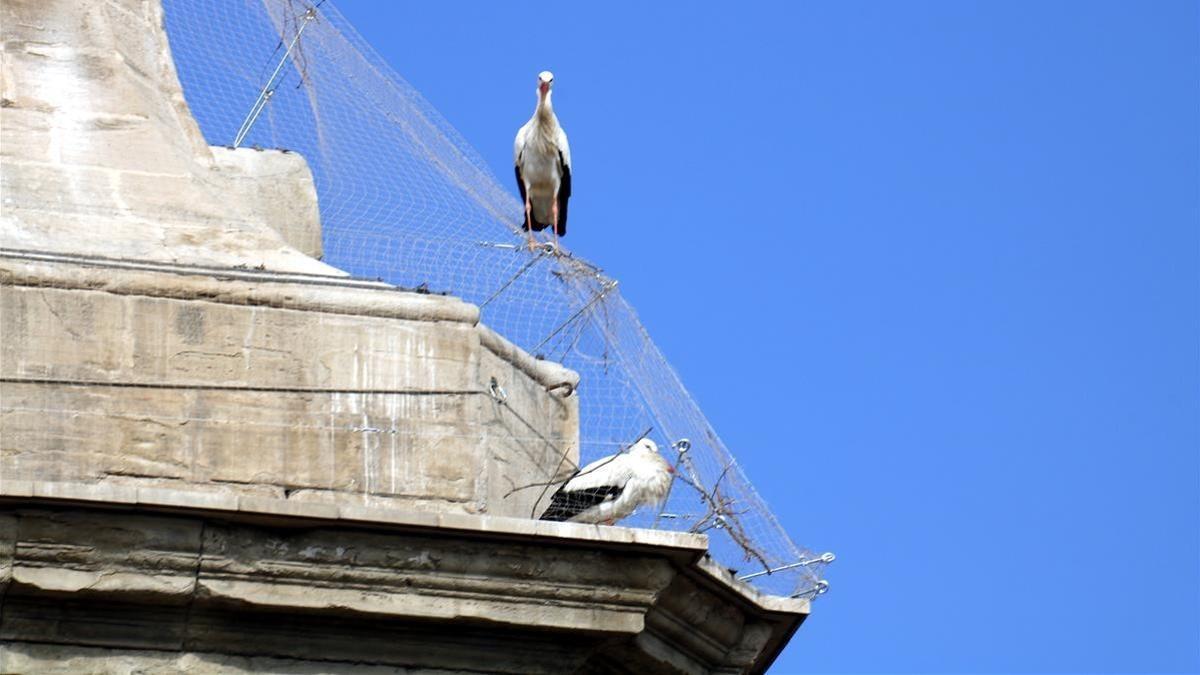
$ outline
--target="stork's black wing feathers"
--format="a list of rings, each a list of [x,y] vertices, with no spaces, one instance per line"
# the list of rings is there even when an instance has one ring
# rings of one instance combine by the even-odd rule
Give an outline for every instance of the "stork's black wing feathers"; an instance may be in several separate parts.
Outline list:
[[[561,488],[552,496],[550,505],[539,519],[551,521],[564,521],[582,512],[607,500],[610,496],[615,500],[622,492],[624,487],[611,485],[570,491]]]
[[[560,237],[565,236],[566,232],[568,208],[568,201],[571,194],[571,179],[570,168],[565,162],[562,153],[559,151],[560,167],[562,174],[558,196],[558,212],[557,235]]]
[[[520,164],[516,164],[514,167],[516,179],[520,193],[522,205],[524,205],[526,198],[526,190],[521,171]]]
[[[571,181],[570,168],[566,164],[561,152],[559,152],[560,168],[562,175],[558,195],[558,224],[556,229],[558,237],[565,236],[566,232],[568,205],[568,201],[571,194]],[[538,233],[551,225],[540,222],[531,215],[528,219],[522,216],[523,226]],[[522,205],[527,201],[526,189],[519,162],[514,168]]]

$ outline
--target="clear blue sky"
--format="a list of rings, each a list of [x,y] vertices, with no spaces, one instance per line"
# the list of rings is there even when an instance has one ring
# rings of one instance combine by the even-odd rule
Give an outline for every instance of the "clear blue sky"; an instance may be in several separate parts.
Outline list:
[[[861,2],[713,3],[377,2],[342,0],[337,5],[396,69],[426,95],[510,184],[512,134],[532,111],[536,72],[554,70],[556,108],[571,138],[575,167],[569,246],[609,270],[770,505],[806,546],[839,554],[828,574],[833,586],[771,672],[1192,672],[1200,670],[1200,18],[1196,2]]]

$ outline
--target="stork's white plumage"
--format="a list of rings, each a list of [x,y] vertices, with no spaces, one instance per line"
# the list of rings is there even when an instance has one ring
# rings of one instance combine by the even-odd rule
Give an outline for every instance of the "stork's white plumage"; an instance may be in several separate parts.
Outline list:
[[[567,207],[571,191],[571,157],[566,134],[559,124],[551,103],[553,74],[543,70],[538,77],[538,102],[533,117],[518,130],[514,143],[514,160],[516,177],[525,209],[525,226],[531,250],[537,246],[532,233],[552,226],[557,247],[557,238],[566,235]]]
[[[656,443],[648,439],[642,439],[626,452],[596,460],[581,469],[552,496],[551,503],[540,519],[547,520],[611,524],[630,515],[641,505],[660,503],[668,492],[674,471],[658,451]]]

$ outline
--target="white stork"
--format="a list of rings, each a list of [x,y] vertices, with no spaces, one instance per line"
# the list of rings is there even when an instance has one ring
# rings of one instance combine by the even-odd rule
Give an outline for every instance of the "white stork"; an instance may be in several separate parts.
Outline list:
[[[568,200],[571,193],[571,157],[567,138],[554,113],[551,101],[553,74],[547,70],[538,74],[538,103],[533,116],[518,130],[514,143],[514,159],[516,178],[525,209],[525,225],[531,251],[538,245],[531,234],[552,226],[557,249],[558,238],[566,234]]]
[[[540,516],[542,520],[611,524],[630,515],[641,505],[661,503],[670,487],[674,470],[659,453],[656,444],[648,439],[642,439],[627,451],[597,460],[580,469],[553,494],[549,508]]]

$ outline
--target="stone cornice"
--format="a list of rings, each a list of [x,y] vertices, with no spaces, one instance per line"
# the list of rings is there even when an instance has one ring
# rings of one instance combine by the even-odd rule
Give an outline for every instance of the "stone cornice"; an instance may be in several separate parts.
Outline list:
[[[538,359],[480,322],[479,308],[454,296],[407,291],[384,283],[341,277],[282,273],[244,269],[178,265],[23,251],[0,248],[0,284],[98,291],[119,295],[195,300],[243,306],[265,306],[293,310],[422,321],[443,321],[475,325],[479,340],[485,348],[547,388],[561,390],[560,395],[570,395],[579,384],[579,374],[557,363]]]
[[[488,626],[513,633],[512,648],[550,632],[595,642],[586,666],[596,673],[635,663],[646,672],[757,672],[763,670],[808,613],[808,601],[762,596],[707,561],[705,537],[680,533],[482,516],[405,513],[385,509],[127,487],[0,481],[0,587],[6,605],[0,608],[0,639],[29,640],[29,632],[55,627],[49,642],[90,644],[90,602],[164,608],[155,649],[186,650],[203,648],[271,656],[287,654],[265,635],[257,648],[226,645],[195,625],[193,615],[220,623],[228,611],[308,617],[305,621],[389,622]],[[86,605],[75,622],[46,616],[45,599],[59,597]],[[387,658],[386,643],[372,644],[383,664],[413,665]],[[364,627],[364,644],[380,637]],[[115,647],[129,646],[116,639],[100,643]]]
[[[229,268],[200,267],[117,260],[96,257],[43,254],[0,249],[0,284],[100,291],[113,294],[195,300],[243,306],[264,306],[296,310],[424,321],[446,321],[475,324],[479,321],[479,308],[452,296],[411,292],[381,283],[359,281],[329,276],[292,274]]]

